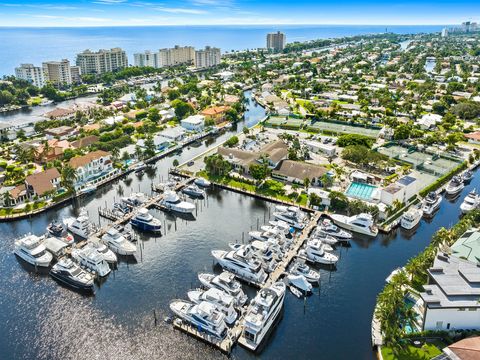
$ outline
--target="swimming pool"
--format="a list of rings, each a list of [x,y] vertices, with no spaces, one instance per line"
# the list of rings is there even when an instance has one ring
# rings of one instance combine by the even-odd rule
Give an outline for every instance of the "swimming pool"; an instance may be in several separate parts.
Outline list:
[[[356,182],[352,182],[348,188],[345,195],[359,199],[365,200],[369,200],[372,198],[372,194],[376,187],[368,184],[365,184]]]

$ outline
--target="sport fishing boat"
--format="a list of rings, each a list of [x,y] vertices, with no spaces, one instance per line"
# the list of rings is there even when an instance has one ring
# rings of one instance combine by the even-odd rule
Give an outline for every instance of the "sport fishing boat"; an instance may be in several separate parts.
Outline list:
[[[290,269],[289,273],[295,275],[303,275],[306,279],[308,281],[312,283],[318,283],[320,280],[320,273],[314,270],[313,270],[304,262],[297,259],[293,264]]]
[[[112,227],[102,236],[102,240],[111,250],[117,254],[127,256],[136,254],[136,246],[125,238],[118,230]]]
[[[335,255],[326,251],[325,249],[325,245],[321,243],[321,241],[316,239],[312,240],[308,240],[306,245],[304,249],[300,250],[299,256],[304,258],[312,262],[323,264],[334,265],[338,262],[338,257]]]
[[[96,273],[99,277],[103,277],[108,275],[111,270],[108,264],[100,254],[94,249],[89,247],[85,247],[81,249],[72,249],[72,258],[78,262],[81,266]]]
[[[421,209],[414,207],[412,207],[402,215],[400,223],[401,227],[407,230],[410,230],[416,227],[419,223],[423,215],[423,211]]]
[[[104,260],[108,263],[112,264],[116,263],[118,259],[116,255],[113,251],[108,248],[108,246],[100,242],[96,241],[91,241],[84,247],[86,248],[90,248],[95,249]]]
[[[463,214],[465,214],[479,207],[480,203],[480,196],[476,192],[474,188],[473,190],[469,192],[465,198],[460,206],[460,208]]]
[[[94,278],[91,274],[86,271],[82,269],[69,258],[62,258],[53,266],[49,273],[51,277],[60,283],[74,289],[79,291],[92,292],[94,291]]]
[[[121,198],[121,203],[132,207],[136,207],[141,206],[148,201],[148,197],[144,193],[138,192],[140,193],[132,193],[130,196]]]
[[[195,185],[202,187],[207,188],[211,186],[211,182],[201,177],[194,180]]]
[[[59,222],[53,221],[47,227],[47,234],[51,236],[61,240],[65,243],[69,245],[71,245],[74,243],[74,239],[72,235],[68,234],[64,226],[64,224]]]
[[[263,269],[262,264],[259,260],[253,259],[248,253],[246,249],[240,249],[235,251],[214,250],[211,252],[217,263],[224,269],[230,271],[243,280],[259,284],[263,284],[268,276]]]
[[[248,299],[248,298],[244,293],[241,285],[235,278],[234,274],[225,271],[217,275],[206,273],[202,273],[198,274],[198,278],[202,285],[208,288],[215,288],[221,290],[234,297],[237,307],[240,307],[244,305]]]
[[[378,230],[374,223],[372,215],[365,213],[361,213],[361,214],[350,216],[335,214],[329,215],[335,224],[347,230],[366,235],[374,237],[378,235]]]
[[[313,287],[310,283],[303,275],[299,274],[295,275],[293,274],[289,274],[286,276],[289,286],[293,286],[299,290],[301,290],[303,294],[307,294],[311,293]]]
[[[324,218],[321,222],[317,228],[318,233],[327,235],[332,236],[340,241],[350,241],[352,238],[352,234],[342,229],[337,226],[329,219]]]
[[[254,298],[245,315],[242,333],[240,337],[240,343],[251,350],[255,351],[266,337],[266,336],[278,317],[282,309],[286,290],[286,286],[284,282],[277,282],[268,287],[263,288],[256,294],[258,295]]]
[[[458,194],[465,186],[463,181],[461,177],[459,176],[454,176],[450,181],[445,189],[446,194],[452,196]]]
[[[195,205],[189,202],[183,201],[181,200],[175,191],[166,191],[163,198],[159,204],[163,206],[168,210],[174,211],[179,213],[190,214],[195,210]]]
[[[140,208],[135,215],[130,219],[130,224],[134,227],[140,230],[145,231],[157,233],[161,231],[161,221],[158,219],[152,216],[146,208]]]
[[[234,297],[230,295],[223,291],[216,288],[211,288],[207,290],[198,289],[190,291],[187,294],[189,300],[196,304],[206,301],[211,303],[219,310],[225,315],[225,319],[226,323],[230,325],[234,323],[237,318],[237,314],[234,308],[235,302]]]
[[[442,201],[442,196],[433,191],[429,193],[428,193],[423,202],[422,209],[424,215],[426,216],[430,216],[437,210],[438,210]]]
[[[205,332],[218,338],[223,339],[227,333],[227,328],[225,322],[225,317],[223,313],[216,309],[214,305],[211,303],[204,301],[198,304],[194,304],[183,300],[173,300],[170,304],[170,308],[177,316],[191,325],[199,331]]]
[[[71,217],[64,220],[64,222],[67,226],[68,231],[75,235],[80,237],[86,239],[92,235],[95,231],[95,227],[90,221],[87,212],[83,209],[80,214],[77,218]]]
[[[205,197],[205,191],[201,189],[197,186],[193,184],[191,184],[182,189],[182,191],[183,193],[192,197]]]
[[[329,245],[335,245],[339,242],[338,241],[335,237],[319,232],[316,232],[313,237],[314,238],[318,239],[323,243]]]
[[[466,170],[462,175],[462,179],[464,183],[468,183],[473,179],[474,175],[474,173],[470,170]]]
[[[22,238],[15,241],[15,247],[14,252],[17,256],[25,261],[30,264],[36,267],[48,267],[53,259],[53,255],[47,251],[45,246],[43,243],[43,237],[39,237],[32,234],[28,234]]]
[[[280,220],[285,222],[289,224],[293,227],[297,229],[302,230],[305,226],[304,221],[298,218],[296,213],[288,211],[284,212],[274,212],[273,215],[276,220]]]

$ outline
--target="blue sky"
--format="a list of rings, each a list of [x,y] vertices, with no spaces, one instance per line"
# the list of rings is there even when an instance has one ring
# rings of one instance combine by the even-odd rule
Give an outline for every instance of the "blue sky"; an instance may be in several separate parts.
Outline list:
[[[476,21],[480,20],[480,0],[460,0],[456,1],[434,0],[425,1],[419,0],[380,1],[376,0],[361,1],[349,0],[335,1],[315,0],[269,0],[265,1],[251,0],[166,0],[162,1],[148,0],[46,0],[42,1],[0,0],[0,26],[106,26],[129,25],[189,25],[284,24],[333,24],[404,25],[456,24],[466,20]]]

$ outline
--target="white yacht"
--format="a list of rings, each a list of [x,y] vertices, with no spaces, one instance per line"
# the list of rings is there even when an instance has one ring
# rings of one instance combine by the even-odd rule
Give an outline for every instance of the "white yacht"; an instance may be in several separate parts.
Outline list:
[[[229,246],[233,251],[243,250],[246,257],[255,259],[261,262],[263,267],[265,271],[269,273],[274,271],[276,267],[277,263],[277,257],[274,253],[270,248],[269,243],[256,240],[251,243],[246,245],[235,243],[230,243]]]
[[[401,227],[407,230],[411,230],[412,229],[418,225],[423,215],[423,211],[421,209],[414,207],[412,207],[402,215],[400,223]]]
[[[329,219],[324,218],[317,228],[318,233],[327,235],[332,236],[340,241],[350,241],[352,238],[352,234],[342,229],[337,226]]]
[[[125,238],[118,230],[112,227],[102,236],[102,240],[111,250],[117,254],[122,255],[134,255],[136,252],[136,246]]]
[[[464,199],[461,205],[460,206],[461,211],[465,214],[473,210],[478,208],[480,204],[480,196],[476,192],[474,188],[473,190],[469,192],[467,196]]]
[[[81,249],[72,249],[72,258],[76,260],[81,266],[86,268],[96,273],[99,277],[103,277],[109,274],[111,269],[108,264],[100,254],[94,249],[89,247],[85,247]]]
[[[230,271],[243,280],[259,284],[263,284],[268,276],[263,269],[261,262],[252,258],[248,253],[246,249],[240,249],[235,251],[214,250],[211,252],[217,263],[224,269]]]
[[[259,291],[257,295],[253,300],[245,315],[243,331],[240,337],[240,343],[251,350],[256,350],[264,339],[282,310],[286,290],[286,286],[284,282],[277,282],[269,287],[263,288]]]
[[[276,220],[278,221],[269,221],[269,224],[274,227],[278,229],[282,230],[287,234],[291,232],[291,228],[290,224],[286,222],[281,220]]]
[[[140,230],[145,231],[157,233],[161,231],[161,221],[149,213],[148,209],[141,207],[137,212],[130,220],[130,224],[134,227]]]
[[[338,242],[338,240],[334,237],[321,232],[316,232],[314,236],[314,238],[318,239],[323,243],[329,245],[336,245]]]
[[[297,229],[302,230],[305,226],[304,220],[298,217],[296,212],[287,211],[285,212],[274,212],[273,215],[276,220],[280,220],[285,222],[289,224],[293,227]]]
[[[311,292],[313,287],[312,286],[308,280],[301,274],[295,274],[297,275],[292,274],[288,274],[286,277],[289,285],[294,287],[302,291],[304,293],[302,294],[307,294]]]
[[[197,186],[195,184],[191,184],[182,189],[182,191],[183,193],[188,195],[192,197],[205,197],[205,191],[201,189]]]
[[[234,323],[237,318],[237,314],[234,308],[235,302],[234,297],[230,295],[223,291],[216,288],[212,288],[205,290],[200,289],[189,291],[187,295],[191,302],[198,304],[203,301],[206,301],[212,303],[219,310],[224,313],[226,323],[230,325]]]
[[[145,194],[140,192],[138,193],[132,193],[130,196],[121,198],[121,202],[126,205],[133,207],[141,206],[147,202],[149,197]]]
[[[76,290],[89,292],[93,292],[94,288],[94,278],[91,274],[86,271],[82,269],[69,258],[62,258],[54,265],[50,271],[50,276],[59,282]]]
[[[207,188],[211,186],[211,182],[205,179],[206,178],[199,178],[195,179],[194,183],[198,186]]]
[[[459,193],[464,187],[465,186],[463,181],[461,177],[459,176],[454,176],[447,185],[445,189],[446,194],[449,195],[455,195]]]
[[[29,234],[24,237],[15,241],[15,246],[14,253],[19,257],[30,264],[37,267],[48,267],[53,259],[53,255],[47,251],[45,246],[43,243],[43,238],[32,234]]]
[[[235,278],[234,274],[225,271],[218,275],[203,273],[198,274],[198,278],[203,285],[208,288],[215,288],[221,290],[235,298],[236,306],[240,307],[244,305],[248,299],[244,293],[241,285]]]
[[[321,243],[321,241],[316,239],[312,240],[308,240],[305,249],[303,249],[299,252],[299,256],[316,263],[333,265],[337,263],[338,257],[335,255],[326,251],[325,250],[325,245]]]
[[[80,237],[86,239],[95,232],[95,228],[93,224],[89,220],[88,213],[83,209],[80,214],[77,218],[71,217],[64,220],[64,222],[67,226],[67,228],[71,233]]]
[[[320,280],[320,273],[314,270],[310,269],[310,267],[303,261],[301,261],[297,259],[293,264],[290,269],[289,273],[295,275],[303,275],[306,279],[308,281],[312,283],[318,283]]]
[[[166,191],[163,198],[160,202],[160,205],[164,206],[166,209],[177,212],[191,214],[195,209],[195,205],[189,202],[183,201],[180,199],[176,192],[172,191]]]
[[[335,214],[330,215],[334,223],[339,226],[350,231],[374,237],[378,235],[378,230],[374,223],[373,216],[367,213],[364,213],[352,216],[348,216]]]
[[[438,210],[442,201],[442,196],[433,191],[429,193],[428,193],[423,202],[422,209],[424,215],[429,216],[433,214],[436,210]]]
[[[108,248],[108,246],[103,243],[96,241],[91,241],[84,247],[88,247],[96,250],[103,258],[107,263],[112,263],[112,264],[116,263],[118,259],[116,255],[113,251]]]
[[[215,308],[215,306],[211,303],[204,301],[198,304],[194,304],[183,300],[173,300],[170,304],[170,308],[178,317],[187,322],[198,330],[207,333],[216,337],[222,339],[226,336],[227,330],[224,314]]]

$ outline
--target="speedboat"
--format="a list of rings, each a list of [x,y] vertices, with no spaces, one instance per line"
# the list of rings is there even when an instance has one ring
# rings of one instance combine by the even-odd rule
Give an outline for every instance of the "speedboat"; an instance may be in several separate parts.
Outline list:
[[[335,224],[347,230],[366,235],[374,237],[378,235],[378,230],[374,223],[373,216],[367,213],[361,213],[361,214],[350,216],[335,214],[329,215]]]
[[[462,174],[462,178],[464,183],[468,183],[473,179],[474,175],[473,171],[467,170]]]
[[[205,195],[205,191],[201,189],[197,186],[193,184],[191,184],[182,189],[182,191],[183,193],[193,197],[204,197]]]
[[[432,192],[428,193],[423,202],[422,211],[425,216],[429,216],[433,214],[436,210],[438,210],[442,201],[442,197],[438,194],[436,192],[432,191]]]
[[[161,221],[158,219],[152,216],[146,208],[140,208],[135,215],[131,218],[130,223],[133,227],[143,231],[147,231],[157,233],[161,231]]]
[[[148,197],[144,193],[138,192],[140,193],[132,193],[130,196],[121,198],[121,203],[125,204],[132,207],[137,207],[142,205],[148,201]]]
[[[248,348],[252,350],[256,350],[265,338],[266,336],[278,317],[282,309],[286,290],[286,286],[284,282],[277,282],[268,287],[262,288],[253,300],[245,315],[242,333],[240,337],[240,343]]]
[[[337,226],[329,219],[324,218],[320,224],[317,229],[318,233],[327,235],[332,236],[340,241],[350,241],[352,238],[352,234],[342,229]]]
[[[217,263],[224,269],[230,271],[243,280],[259,284],[263,284],[268,276],[263,269],[262,264],[259,260],[253,259],[245,248],[230,251],[214,250],[211,252]]]
[[[203,273],[198,274],[198,278],[203,285],[208,288],[215,288],[221,290],[234,297],[237,307],[240,307],[244,305],[248,299],[244,293],[241,285],[235,278],[234,274],[225,271],[218,275]]]
[[[235,302],[234,297],[230,295],[223,291],[216,288],[211,288],[207,290],[198,289],[190,291],[187,294],[189,300],[197,304],[201,303],[202,301],[206,301],[212,303],[219,310],[225,315],[225,319],[226,323],[231,325],[235,322],[237,318],[237,314],[234,308]]]
[[[103,277],[109,274],[111,269],[108,264],[100,254],[94,249],[89,247],[85,247],[81,249],[72,249],[72,257],[83,267],[96,273],[99,277]]]
[[[125,238],[118,230],[112,227],[102,236],[102,240],[111,250],[117,254],[122,255],[134,255],[136,252],[136,246]]]
[[[94,288],[94,278],[91,274],[86,271],[82,269],[70,259],[66,258],[62,258],[54,265],[50,271],[50,276],[60,283],[79,291],[93,292]]]
[[[47,251],[45,246],[43,243],[43,238],[32,234],[28,234],[22,238],[15,241],[15,246],[14,253],[19,257],[30,264],[36,267],[48,267],[53,259],[53,255]]]
[[[113,264],[117,262],[117,257],[115,253],[111,250],[104,244],[100,242],[96,241],[91,241],[84,247],[89,247],[95,249],[106,262],[109,263]]]
[[[86,211],[82,210],[79,217],[75,218],[71,217],[64,220],[64,222],[67,226],[67,228],[71,233],[80,237],[86,239],[92,235],[95,231],[94,224],[90,223],[88,215]]]
[[[308,281],[312,283],[318,283],[320,280],[320,273],[311,269],[308,265],[303,262],[304,261],[297,260],[292,266],[290,269],[289,273],[295,275],[303,275],[306,279]]]
[[[175,191],[166,191],[163,198],[159,204],[169,210],[181,213],[187,213],[191,214],[196,208],[194,204],[187,202],[181,200]]]
[[[333,265],[337,263],[338,257],[335,255],[326,251],[324,245],[319,240],[315,239],[313,240],[308,240],[305,249],[300,250],[299,256],[316,263]]]
[[[177,316],[191,325],[199,331],[205,332],[218,338],[223,339],[227,333],[227,328],[225,322],[225,317],[223,313],[216,309],[214,304],[204,301],[198,304],[194,304],[183,300],[173,300],[170,304],[170,308]]]
[[[459,176],[454,176],[450,181],[445,189],[445,191],[447,195],[455,195],[459,193],[464,187],[465,186],[461,177]]]
[[[412,207],[402,215],[400,223],[401,227],[407,230],[411,230],[412,229],[418,225],[423,215],[423,211],[421,209],[414,207]]]
[[[465,214],[479,207],[480,203],[480,196],[476,192],[474,188],[473,190],[469,192],[467,196],[464,199],[461,205],[460,206],[461,211]]]
[[[211,182],[207,180],[204,178],[201,177],[194,180],[195,185],[202,187],[207,188],[211,186]]]
[[[312,290],[312,286],[310,283],[303,275],[299,274],[298,275],[288,274],[286,277],[288,282],[290,286],[294,286],[296,288],[300,290],[305,294],[309,294]]]

